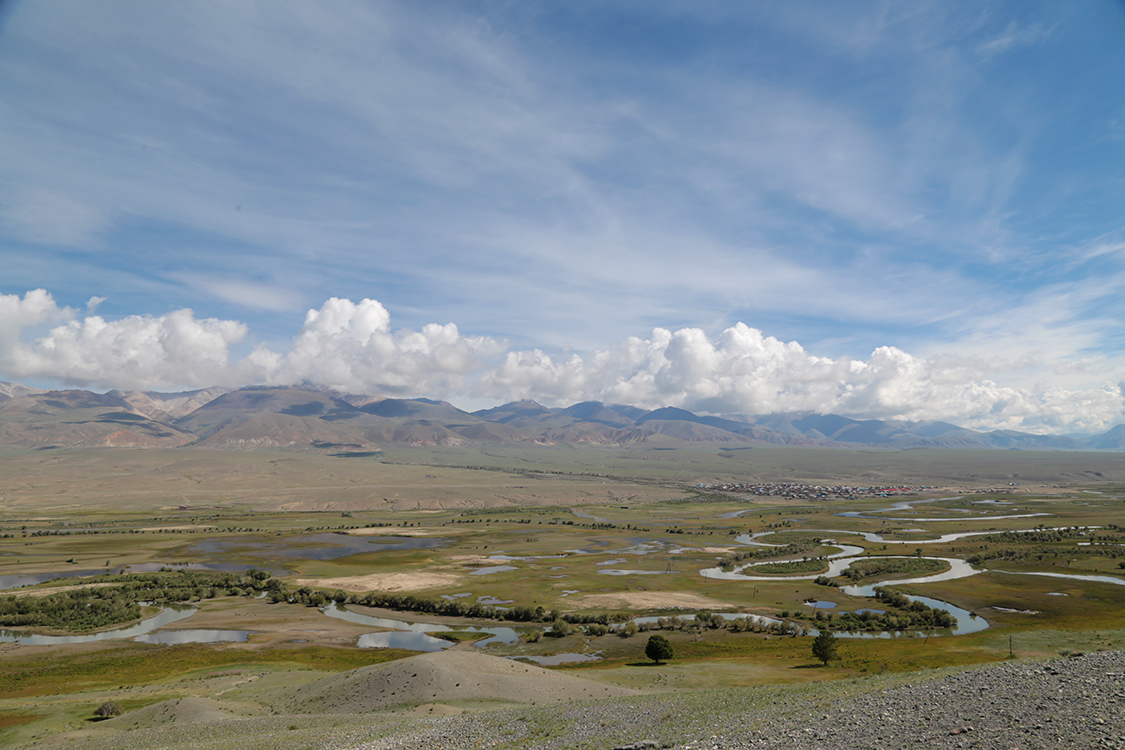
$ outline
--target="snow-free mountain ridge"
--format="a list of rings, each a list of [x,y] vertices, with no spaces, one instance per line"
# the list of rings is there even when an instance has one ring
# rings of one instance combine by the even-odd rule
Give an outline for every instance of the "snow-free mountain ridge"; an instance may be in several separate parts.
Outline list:
[[[1006,430],[979,432],[938,421],[916,422],[852,418],[833,414],[773,414],[750,416],[708,416],[673,407],[647,410],[632,406],[584,402],[563,408],[549,408],[528,399],[470,413],[449,403],[425,398],[399,399],[360,394],[346,395],[311,387],[274,387],[214,388],[178,393],[65,390],[42,390],[0,381],[0,447],[23,449],[90,447],[195,447],[225,449],[295,449],[344,453],[375,450],[389,443],[432,446],[496,443],[678,446],[694,443],[836,447],[873,447],[902,450],[924,448],[1125,451],[1125,425],[1084,440],[1066,436],[1037,435]]]

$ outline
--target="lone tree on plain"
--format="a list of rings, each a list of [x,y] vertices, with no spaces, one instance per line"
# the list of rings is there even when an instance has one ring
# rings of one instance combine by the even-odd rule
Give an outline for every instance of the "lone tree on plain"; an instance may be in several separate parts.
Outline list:
[[[826,629],[822,629],[813,641],[812,646],[812,653],[814,657],[822,661],[824,665],[837,656],[837,644],[835,635]]]
[[[662,635],[651,635],[646,645],[645,652],[646,656],[654,661],[658,665],[663,661],[669,660],[673,658],[673,650],[671,645],[667,639]]]
[[[113,701],[107,701],[94,711],[95,718],[106,719],[120,715],[121,711],[120,707]]]

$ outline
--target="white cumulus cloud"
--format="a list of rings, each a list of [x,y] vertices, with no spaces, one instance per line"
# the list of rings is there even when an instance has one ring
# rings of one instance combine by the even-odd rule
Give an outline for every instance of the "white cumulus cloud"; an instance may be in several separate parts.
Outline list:
[[[53,379],[73,384],[123,388],[155,388],[212,384],[235,384],[247,375],[231,363],[229,346],[242,340],[249,331],[245,325],[236,321],[196,318],[190,309],[181,309],[162,316],[136,315],[113,321],[94,314],[81,315],[68,308],[61,308],[45,290],[34,290],[21,298],[7,295],[0,296],[0,365],[8,377]],[[39,323],[70,319],[29,341],[23,340],[25,332]]]
[[[373,391],[390,395],[447,395],[461,391],[466,376],[481,371],[488,359],[500,350],[500,343],[491,338],[462,336],[455,324],[428,324],[419,331],[390,331],[390,314],[378,301],[366,299],[356,303],[346,299],[331,298],[318,309],[307,312],[304,324],[286,355],[272,357],[264,351],[256,352],[261,361],[269,360],[272,366],[266,376],[266,382],[273,384],[313,383],[351,392]]]
[[[332,298],[308,312],[286,351],[259,345],[243,357],[234,356],[231,348],[247,340],[249,328],[238,320],[199,319],[186,308],[160,316],[136,315],[112,321],[95,314],[91,303],[84,311],[59,306],[47,291],[37,289],[22,296],[0,295],[0,377],[46,380],[96,387],[163,389],[260,383],[275,385],[312,384],[348,392],[398,396],[431,396],[458,402],[531,398],[553,406],[592,400],[654,408],[670,405],[710,414],[756,414],[803,411],[885,419],[943,420],[971,428],[1050,432],[1103,430],[1121,419],[1125,409],[1121,371],[1100,360],[1088,378],[1078,382],[1089,362],[1057,363],[1068,379],[1044,377],[1030,385],[1020,380],[1028,371],[1043,372],[1037,359],[981,358],[953,352],[924,357],[890,346],[876,348],[867,359],[817,356],[795,341],[783,341],[740,322],[712,337],[699,328],[654,329],[648,338],[629,337],[612,346],[589,353],[565,352],[556,356],[542,350],[510,351],[501,339],[463,335],[454,323],[424,325],[420,330],[392,329],[390,312],[377,300]]]
[[[617,346],[585,357],[573,355],[555,360],[542,351],[509,353],[500,366],[482,376],[477,390],[493,398],[538,398],[555,404],[589,399],[654,408],[670,405],[712,414],[761,414],[794,410],[888,419],[951,421],[966,427],[1038,430],[1100,430],[1121,417],[1125,402],[1117,382],[1096,383],[1083,388],[1019,388],[990,380],[990,367],[981,362],[973,369],[960,359],[943,357],[921,358],[894,347],[878,347],[866,361],[844,357],[833,359],[810,354],[798,342],[784,342],[740,323],[725,330],[713,341],[700,329],[655,329],[649,339],[630,338]],[[1011,363],[989,363],[1003,372],[1012,369]]]

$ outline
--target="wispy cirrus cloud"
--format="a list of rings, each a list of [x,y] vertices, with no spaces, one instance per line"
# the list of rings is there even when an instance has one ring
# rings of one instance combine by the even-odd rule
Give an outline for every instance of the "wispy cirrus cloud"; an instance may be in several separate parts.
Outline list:
[[[978,52],[985,57],[990,57],[1004,53],[1014,48],[1039,44],[1050,36],[1052,29],[1041,23],[1020,24],[1013,20],[1008,25],[1001,34],[979,45]]]
[[[258,282],[235,278],[224,278],[202,273],[172,273],[171,278],[176,281],[199,289],[210,295],[217,297],[239,307],[267,310],[278,312],[298,310],[304,306],[303,295],[279,284]]]
[[[0,220],[14,236],[31,243],[64,246],[71,248],[88,248],[95,245],[100,236],[111,224],[110,217],[103,210],[55,191],[36,189],[10,190],[6,195],[0,196]]]

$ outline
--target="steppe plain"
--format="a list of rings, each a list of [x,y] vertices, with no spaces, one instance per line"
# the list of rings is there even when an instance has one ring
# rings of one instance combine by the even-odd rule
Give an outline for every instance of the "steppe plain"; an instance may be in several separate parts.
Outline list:
[[[244,641],[166,644],[119,638],[59,645],[27,645],[10,629],[0,645],[0,745],[7,747],[308,747],[410,746],[405,737],[441,737],[441,721],[460,722],[449,746],[610,748],[651,737],[671,747],[701,742],[718,727],[767,725],[789,706],[801,713],[884,689],[902,689],[987,664],[1125,649],[1125,455],[1114,453],[784,448],[520,447],[497,445],[486,448],[389,448],[380,454],[345,457],[296,452],[98,449],[0,453],[0,580],[13,587],[35,576],[68,576],[2,593],[36,597],[82,585],[84,574],[209,566],[241,574],[250,568],[269,571],[292,592],[306,590],[301,602],[207,591],[190,603],[197,612],[154,632],[238,632]],[[809,636],[691,624],[696,614],[757,615],[813,629],[830,613],[887,607],[812,579],[846,548],[862,548],[855,556],[978,560],[971,577],[891,586],[969,611],[989,627],[958,635],[906,631],[898,637],[840,638],[839,657],[823,666],[811,656]],[[372,591],[592,618],[603,615],[613,629],[634,616],[679,616],[689,623],[665,622],[676,658],[657,667],[644,657],[646,635],[600,634],[578,624],[562,637],[544,635],[554,621],[508,622],[368,607],[354,600]],[[803,565],[810,577],[783,573],[727,578],[701,575],[732,553],[766,549],[745,542],[762,531],[761,543],[807,545],[800,553],[762,560]],[[714,485],[770,482],[911,488],[903,496],[809,499],[716,490]],[[371,634],[406,632],[440,634],[451,647],[419,656],[415,650],[369,647]],[[93,711],[108,700],[121,706],[122,716],[94,722]],[[318,591],[352,613],[350,620],[327,616]],[[511,628],[516,636],[496,639],[484,628]],[[562,661],[547,668],[505,657]],[[941,535],[992,532],[939,542]],[[927,501],[889,512],[893,503]]]

